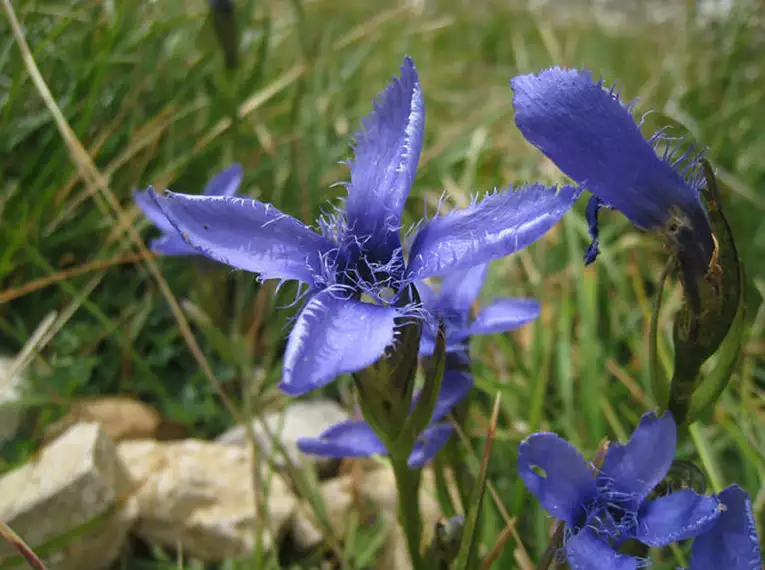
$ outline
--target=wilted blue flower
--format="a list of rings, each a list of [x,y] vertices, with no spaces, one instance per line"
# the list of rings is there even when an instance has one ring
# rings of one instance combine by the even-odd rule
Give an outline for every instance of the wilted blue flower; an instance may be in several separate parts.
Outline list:
[[[691,551],[690,570],[762,570],[763,562],[750,500],[746,492],[736,485],[732,485],[717,495],[724,508],[719,518],[706,533],[695,538]]]
[[[486,273],[487,265],[481,264],[445,277],[437,293],[421,282],[416,285],[424,308],[433,319],[441,318],[444,322],[447,353],[443,381],[430,424],[418,438],[409,459],[410,467],[420,467],[432,459],[447,441],[452,431],[451,425],[441,421],[449,411],[465,397],[474,385],[467,348],[469,337],[473,335],[498,333],[512,330],[537,318],[540,312],[539,303],[532,299],[501,299],[487,306],[471,322],[469,315],[471,306],[479,294]],[[387,450],[372,428],[365,421],[348,421],[331,427],[317,438],[302,438],[297,443],[303,452],[328,457],[367,457],[372,455],[387,454]],[[434,329],[424,327],[420,342],[420,355],[431,356],[435,346]]]
[[[149,191],[133,192],[134,200],[143,213],[163,232],[162,236],[152,240],[151,245],[152,251],[166,255],[197,255],[201,253],[185,241],[152,198]],[[237,192],[242,180],[243,171],[241,164],[235,163],[218,173],[209,181],[204,190],[203,194],[207,196],[232,196]]]
[[[405,262],[400,237],[402,211],[416,173],[424,131],[424,104],[415,65],[406,57],[399,76],[383,92],[357,134],[344,208],[319,220],[320,234],[272,206],[252,199],[198,196],[169,193],[161,196],[151,193],[167,217],[189,243],[211,258],[260,275],[261,279],[296,280],[307,285],[309,297],[296,319],[287,343],[281,388],[290,395],[300,395],[328,383],[341,374],[359,371],[375,363],[396,340],[397,324],[416,310],[409,301],[411,282],[431,276],[437,276],[502,257],[526,247],[547,232],[573,204],[580,192],[569,185],[557,190],[537,184],[515,191],[494,192],[464,209],[431,219],[420,226]]]
[[[645,413],[629,441],[623,445],[615,443],[608,448],[602,465],[595,476],[591,467],[571,444],[554,433],[533,434],[522,443],[519,450],[518,469],[523,482],[550,514],[566,523],[565,553],[572,570],[632,570],[645,566],[644,560],[616,552],[618,547],[627,540],[634,539],[652,547],[659,547],[700,535],[708,530],[720,516],[720,503],[717,498],[700,495],[687,488],[652,500],[646,500],[649,494],[665,477],[673,461],[676,443],[676,426],[672,415],[668,412],[659,418],[655,413]]]
[[[615,89],[605,89],[602,81],[595,82],[589,72],[555,67],[535,74],[517,76],[510,81],[514,92],[515,122],[525,137],[545,154],[566,174],[594,194],[587,211],[593,240],[586,257],[588,263],[594,260],[597,253],[597,212],[601,205],[619,210],[634,224],[642,229],[663,231],[668,237],[671,247],[693,275],[702,276],[707,272],[715,247],[710,225],[699,195],[703,180],[697,168],[700,155],[692,156],[690,151],[676,157],[677,145],[668,144],[670,140],[660,131],[646,141],[632,115],[633,103],[622,103]],[[667,144],[661,157],[657,155],[655,147]]]

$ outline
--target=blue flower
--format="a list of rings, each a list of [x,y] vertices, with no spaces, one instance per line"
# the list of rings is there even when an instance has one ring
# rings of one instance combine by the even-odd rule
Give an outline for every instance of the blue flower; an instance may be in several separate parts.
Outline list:
[[[146,216],[163,232],[162,236],[152,240],[151,245],[152,251],[166,255],[200,255],[199,251],[184,241],[182,237],[152,198],[149,191],[134,192],[133,196],[136,203]],[[218,173],[209,181],[204,190],[203,194],[207,196],[232,196],[237,192],[241,183],[243,174],[241,165],[236,163]]]
[[[272,206],[252,199],[151,193],[164,214],[189,243],[207,256],[240,269],[259,273],[261,279],[295,280],[307,286],[307,299],[295,321],[286,347],[281,388],[290,395],[301,395],[328,383],[340,374],[357,372],[376,362],[395,343],[401,320],[419,313],[409,300],[413,281],[464,269],[510,254],[531,244],[549,230],[574,203],[580,191],[570,186],[557,189],[535,184],[516,191],[495,192],[461,210],[426,221],[419,227],[406,261],[400,239],[402,210],[415,176],[423,139],[425,111],[418,75],[412,60],[406,57],[399,77],[393,80],[375,103],[373,112],[363,120],[363,127],[356,135],[345,206],[319,220],[320,233]]]
[[[724,507],[721,515],[711,528],[706,533],[695,538],[691,551],[690,570],[762,570],[763,562],[750,500],[746,492],[735,484],[720,493],[718,497]]]
[[[715,245],[706,211],[700,200],[699,191],[704,184],[698,168],[700,154],[692,156],[690,151],[676,156],[677,144],[673,147],[661,130],[646,141],[632,115],[633,103],[622,104],[616,91],[605,89],[602,81],[595,82],[589,72],[555,67],[535,74],[517,76],[511,80],[516,124],[526,138],[546,155],[566,174],[594,194],[587,212],[593,241],[585,261],[592,262],[598,253],[597,214],[602,205],[619,210],[634,224],[642,229],[664,231],[678,256],[696,277],[706,274],[715,249]],[[662,156],[657,155],[655,148],[665,144]]]
[[[452,431],[451,425],[441,421],[451,409],[467,395],[474,385],[467,345],[471,335],[490,334],[512,330],[537,318],[540,312],[539,303],[531,299],[501,299],[483,309],[473,321],[469,319],[470,308],[480,292],[486,274],[487,264],[481,264],[445,277],[437,294],[423,282],[416,284],[425,309],[432,319],[443,318],[447,344],[447,351],[444,376],[430,424],[419,437],[409,458],[409,467],[420,467],[432,459],[447,441]],[[372,428],[365,421],[348,421],[331,427],[317,438],[302,438],[297,443],[302,452],[328,457],[364,457],[387,454],[387,450]],[[424,326],[420,344],[420,356],[433,355],[435,344],[435,329]]]
[[[483,285],[488,265],[480,264],[463,271],[458,271],[444,277],[437,294],[424,282],[417,283],[417,289],[424,307],[431,318],[428,326],[423,327],[420,345],[420,355],[427,356],[432,354],[435,346],[436,332],[435,319],[439,317],[444,320],[447,346],[446,351],[451,352],[466,349],[470,337],[474,336],[506,332],[517,328],[539,317],[540,311],[539,302],[533,299],[509,298],[498,299],[484,307],[473,319],[470,315],[470,310]]]
[[[700,535],[708,530],[720,516],[720,503],[717,498],[699,495],[688,488],[651,500],[646,500],[650,492],[663,480],[673,461],[676,443],[676,425],[670,412],[659,417],[654,413],[645,413],[627,444],[613,443],[607,451],[601,468],[593,476],[592,468],[569,442],[552,433],[533,434],[522,443],[519,450],[518,469],[523,482],[550,514],[566,523],[565,553],[572,570],[633,570],[644,566],[646,561],[617,552],[618,547],[627,540],[635,539],[651,547],[659,547]]]

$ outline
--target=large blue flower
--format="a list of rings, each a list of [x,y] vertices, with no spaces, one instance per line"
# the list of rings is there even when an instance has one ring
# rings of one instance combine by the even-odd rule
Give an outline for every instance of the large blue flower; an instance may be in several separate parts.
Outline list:
[[[410,467],[420,467],[433,458],[446,442],[452,431],[451,424],[441,421],[449,411],[465,397],[473,386],[473,377],[470,371],[470,359],[467,351],[469,338],[474,335],[499,333],[515,329],[537,318],[540,312],[539,302],[532,299],[500,299],[484,308],[474,320],[470,320],[470,310],[482,287],[487,267],[485,263],[463,271],[458,271],[444,278],[437,293],[423,282],[416,284],[425,309],[432,319],[443,319],[447,344],[447,351],[444,376],[430,424],[419,437],[409,458]],[[372,428],[365,421],[348,421],[331,427],[318,437],[300,439],[297,443],[303,452],[328,457],[364,457],[387,454],[387,450]],[[435,343],[435,327],[424,327],[420,343],[420,355],[429,356],[433,354]]]
[[[687,489],[647,501],[648,495],[665,477],[673,461],[676,443],[676,426],[672,415],[668,412],[659,418],[655,413],[645,413],[627,444],[612,444],[607,451],[601,468],[593,476],[592,468],[569,442],[552,433],[533,434],[522,443],[519,450],[518,469],[523,482],[550,514],[566,523],[565,553],[572,570],[634,570],[643,566],[645,561],[617,552],[618,547],[627,540],[635,539],[651,547],[659,547],[700,535],[708,530],[720,516],[720,503],[718,498],[703,496]]]
[[[375,103],[373,112],[363,120],[363,127],[357,134],[344,208],[319,221],[320,233],[269,205],[252,199],[151,193],[158,205],[187,242],[209,257],[241,269],[258,273],[261,279],[296,280],[307,285],[309,297],[295,321],[287,343],[281,388],[290,395],[300,395],[326,384],[339,375],[358,371],[376,362],[395,341],[400,320],[412,314],[410,284],[416,280],[444,274],[499,258],[524,248],[546,233],[572,205],[580,192],[573,187],[551,188],[536,184],[520,189],[492,193],[466,208],[426,221],[416,234],[406,263],[400,239],[402,210],[415,176],[424,132],[424,102],[414,62],[406,58],[399,77],[393,80]]]
[[[199,251],[185,241],[152,198],[149,191],[133,192],[134,201],[147,217],[156,227],[162,231],[163,235],[152,240],[150,247],[152,251],[166,255],[180,256],[185,255],[200,255]],[[243,172],[240,164],[234,163],[214,176],[204,188],[203,195],[210,196],[234,196],[238,190],[242,180]]]
[[[593,241],[586,257],[588,263],[594,260],[597,253],[597,212],[602,205],[619,210],[639,228],[664,231],[682,262],[697,276],[705,275],[716,248],[705,209],[700,200],[699,191],[703,182],[697,167],[699,155],[691,156],[690,151],[676,157],[675,149],[661,131],[646,141],[632,115],[632,104],[623,104],[614,89],[605,89],[602,81],[596,83],[589,72],[555,67],[533,74],[517,76],[510,81],[514,92],[515,122],[525,137],[545,154],[566,174],[594,194],[587,210]],[[655,146],[667,144],[662,155],[658,157]]]
[[[691,551],[690,570],[762,570],[763,562],[750,500],[746,492],[735,484],[720,493],[718,497],[724,507],[722,514],[708,532],[695,538]]]

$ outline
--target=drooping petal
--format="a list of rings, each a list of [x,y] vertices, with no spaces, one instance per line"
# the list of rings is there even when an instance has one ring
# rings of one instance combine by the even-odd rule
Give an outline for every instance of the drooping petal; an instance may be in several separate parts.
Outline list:
[[[671,413],[667,412],[658,418],[654,411],[644,414],[629,441],[625,444],[614,443],[609,447],[597,478],[599,488],[607,490],[615,501],[624,503],[624,507],[635,511],[637,507],[666,475],[673,461],[676,447],[676,425]]]
[[[151,195],[170,221],[191,245],[210,258],[237,268],[258,273],[264,279],[292,279],[311,284],[315,275],[320,272],[320,256],[335,247],[331,241],[319,235],[298,220],[281,212],[269,204],[246,198],[176,194],[169,192],[161,197],[152,191]]]
[[[598,538],[592,529],[586,528],[570,538],[566,543],[567,560],[572,570],[636,570],[644,566],[640,559],[616,552],[610,545]]]
[[[235,163],[216,174],[206,185],[203,194],[211,196],[233,196],[237,191],[242,181],[243,175],[243,170],[241,164]]]
[[[354,159],[351,165],[351,177],[345,206],[349,228],[362,239],[368,238],[367,247],[381,259],[387,259],[400,245],[399,235],[402,210],[415,176],[420,154],[424,130],[425,111],[423,97],[414,63],[408,56],[402,65],[400,76],[392,81],[374,104],[374,111],[362,121],[362,129],[356,134]]]
[[[498,300],[482,309],[468,328],[469,336],[501,333],[515,329],[537,319],[542,311],[539,302],[534,299],[507,298]]]
[[[152,240],[150,246],[151,250],[157,253],[169,256],[202,255],[200,252],[183,240],[182,236],[173,228],[171,232]]]
[[[412,244],[408,272],[411,277],[417,279],[443,275],[498,259],[525,248],[545,234],[572,207],[579,195],[579,190],[571,186],[563,187],[559,190],[539,184],[532,184],[515,191],[511,189],[493,193],[467,207],[430,220],[421,227]]]
[[[659,229],[666,225],[673,210],[677,209],[686,215],[694,229],[693,233],[708,261],[714,248],[708,220],[697,191],[673,166],[673,159],[669,156],[665,161],[658,157],[651,143],[644,138],[631,113],[631,106],[622,104],[616,92],[604,89],[602,82],[594,82],[589,71],[555,68],[533,74],[518,76],[511,80],[516,124],[526,138],[552,160],[563,172],[597,196],[608,205],[620,211],[637,226],[647,229]]]
[[[447,311],[468,314],[472,305],[477,298],[483,285],[488,269],[488,264],[479,264],[461,271],[456,271],[444,276],[433,311]],[[430,307],[425,305],[426,309]]]
[[[408,460],[408,466],[411,468],[421,468],[436,455],[441,448],[445,445],[453,430],[452,425],[445,423],[430,425],[418,436]]]
[[[644,503],[639,512],[637,527],[634,531],[634,538],[652,547],[660,547],[700,535],[708,530],[720,516],[720,501],[715,497],[700,495],[689,489],[685,489],[657,499]]]
[[[347,457],[366,457],[374,455],[387,455],[387,450],[370,426],[365,421],[347,421],[332,426],[316,438],[300,438],[297,442],[298,448],[305,453],[326,457],[342,458]]]
[[[439,421],[456,405],[469,393],[473,386],[473,378],[471,373],[467,371],[453,370],[446,369],[442,381],[441,390],[438,395],[434,409],[432,419],[433,422]]]
[[[573,445],[553,433],[538,433],[530,436],[520,444],[518,459],[518,472],[526,487],[536,496],[540,503],[550,514],[572,526],[579,525],[586,514],[585,510],[588,503],[597,493],[594,477],[588,465]]]
[[[395,308],[380,306],[353,300],[336,298],[331,291],[326,290],[317,294],[307,302],[298,316],[290,333],[285,353],[282,380],[280,387],[284,392],[292,396],[302,395],[326,384],[342,374],[356,372],[376,362],[383,354],[386,348],[394,343],[395,318],[401,316],[401,311]]]
[[[723,512],[709,531],[695,539],[691,551],[690,570],[761,570],[763,562],[749,495],[738,486],[732,485],[719,494],[719,498],[724,506]]]
[[[144,191],[133,191],[133,198],[136,204],[150,221],[159,229],[164,233],[169,233],[173,234],[177,233],[171,222],[152,198],[150,194],[154,189],[151,187]]]

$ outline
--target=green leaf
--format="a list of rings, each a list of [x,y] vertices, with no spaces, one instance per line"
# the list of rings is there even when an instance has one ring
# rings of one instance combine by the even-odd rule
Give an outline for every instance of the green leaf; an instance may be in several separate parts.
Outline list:
[[[669,394],[669,406],[678,424],[692,420],[688,415],[693,395],[697,388],[699,371],[704,362],[717,351],[731,332],[736,315],[743,312],[743,269],[729,225],[722,211],[717,183],[709,163],[703,160],[703,166],[708,185],[702,195],[708,212],[712,231],[717,241],[718,248],[711,262],[707,275],[698,284],[699,290],[700,312],[693,311],[688,294],[675,320],[673,333],[675,349],[674,371]],[[722,391],[729,380],[735,358],[740,346],[739,325],[726,349],[723,365],[710,383],[705,385],[705,406],[710,405]]]
[[[353,374],[354,382],[358,393],[360,406],[364,417],[389,450],[392,443],[398,440],[408,420],[410,406],[417,372],[420,340],[422,324],[419,319],[404,317],[397,324],[397,341],[377,362],[366,368]],[[415,289],[410,287],[411,298],[402,299],[402,303],[419,300]]]
[[[433,356],[429,360],[429,365],[426,375],[424,384],[414,408],[406,420],[403,428],[396,443],[407,447],[407,454],[411,452],[411,448],[418,435],[427,427],[431,420],[437,399],[440,392],[445,367],[446,355],[446,346],[444,323],[439,319],[439,327]]]
[[[654,398],[660,410],[663,411],[667,408],[669,399],[669,381],[664,372],[660,367],[658,349],[658,324],[662,298],[666,282],[669,275],[673,270],[675,266],[675,262],[672,258],[665,267],[660,277],[654,303],[650,327],[649,338],[649,374],[651,383],[651,387]]]

